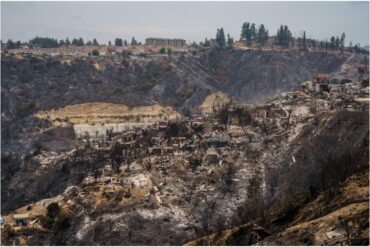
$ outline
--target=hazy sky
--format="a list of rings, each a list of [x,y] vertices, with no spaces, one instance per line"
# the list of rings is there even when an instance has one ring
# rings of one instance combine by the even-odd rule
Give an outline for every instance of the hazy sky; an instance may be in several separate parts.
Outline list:
[[[9,38],[25,41],[37,36],[47,36],[59,39],[69,37],[82,37],[86,40],[96,37],[99,42],[104,42],[119,37],[130,40],[133,35],[138,41],[143,41],[148,37],[182,38],[188,41],[200,41],[207,37],[214,37],[217,28],[221,27],[234,38],[239,39],[241,26],[244,21],[253,22],[257,24],[263,23],[269,30],[270,35],[275,34],[280,24],[287,24],[295,36],[301,35],[304,29],[308,37],[322,39],[345,32],[348,41],[358,42],[362,45],[368,44],[369,30],[369,2],[363,2],[1,2],[1,37],[3,41]]]

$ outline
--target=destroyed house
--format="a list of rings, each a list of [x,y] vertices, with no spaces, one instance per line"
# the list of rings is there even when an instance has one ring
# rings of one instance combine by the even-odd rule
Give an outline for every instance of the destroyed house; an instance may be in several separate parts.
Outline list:
[[[167,128],[168,124],[168,123],[164,121],[160,121],[158,124],[158,130],[165,130]]]
[[[306,81],[302,83],[301,83],[299,87],[299,90],[302,92],[310,92],[308,91],[312,90],[313,86],[312,81]]]
[[[195,122],[191,122],[191,127],[197,129],[197,128],[201,128],[206,124],[204,122],[194,121]]]
[[[15,221],[17,227],[18,226],[27,226],[29,221],[29,217],[30,217],[28,213],[26,214],[14,214],[13,217]]]
[[[226,135],[220,135],[211,137],[207,139],[208,146],[209,145],[217,148],[226,146],[230,142],[230,138],[229,136],[225,134]]]
[[[330,75],[328,74],[322,73],[318,73],[314,79],[315,79],[315,82],[320,83],[328,83],[330,79]]]
[[[113,55],[117,53],[117,49],[113,47],[108,47],[106,53],[109,54]]]
[[[184,137],[171,137],[173,138],[169,138],[167,141],[167,145],[170,146],[175,145],[173,144],[182,145],[188,140]]]
[[[150,154],[155,155],[162,155],[162,149],[163,151],[162,147],[154,147],[150,149],[149,148]]]
[[[223,125],[219,124],[216,124],[212,126],[212,131],[223,131],[225,129]]]
[[[284,109],[278,108],[273,108],[266,111],[266,118],[272,118],[283,117],[287,117],[286,111],[282,110]]]

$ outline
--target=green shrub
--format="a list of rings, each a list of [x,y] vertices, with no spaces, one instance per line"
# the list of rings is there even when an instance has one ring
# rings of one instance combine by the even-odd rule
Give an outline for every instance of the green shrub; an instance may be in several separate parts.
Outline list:
[[[68,228],[70,225],[70,217],[65,211],[61,211],[58,215],[55,221],[54,228],[56,230],[60,230]]]
[[[41,216],[40,218],[40,222],[42,227],[47,229],[51,229],[54,223],[54,219],[46,215],[47,216]]]
[[[100,54],[98,50],[96,49],[95,49],[91,52],[91,56],[99,56]]]
[[[59,214],[60,210],[60,205],[59,207],[58,203],[52,203],[47,206],[47,216],[52,217],[50,218],[54,218]]]

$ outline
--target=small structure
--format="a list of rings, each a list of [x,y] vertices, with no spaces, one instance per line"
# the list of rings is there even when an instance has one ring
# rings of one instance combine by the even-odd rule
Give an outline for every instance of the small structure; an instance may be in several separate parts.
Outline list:
[[[260,143],[249,143],[248,148],[248,152],[251,158],[254,159],[258,158],[261,153],[263,150],[262,144]]]
[[[212,164],[217,164],[219,159],[219,156],[216,150],[217,149],[211,148],[209,148],[206,153],[205,158],[206,161]]]
[[[230,141],[230,137],[226,134],[222,135],[220,135],[211,137],[207,139],[207,142],[209,145],[217,148],[226,146]]]
[[[103,175],[105,176],[109,176],[113,175],[113,173],[112,166],[108,164],[103,168]]]
[[[174,39],[156,38],[147,38],[145,44],[149,46],[160,47],[173,47],[180,48],[186,45],[186,41],[182,39]]]
[[[330,75],[325,73],[318,73],[314,79],[315,79],[315,82],[320,83],[328,83],[330,79]]]
[[[168,125],[168,123],[164,121],[160,121],[158,124],[158,130],[161,131],[166,130],[166,129]]]
[[[108,47],[106,53],[106,54],[115,55],[117,53],[117,49],[114,47]]]
[[[174,144],[176,144],[180,147],[184,145],[187,140],[186,137],[173,137],[167,140],[167,145],[170,146],[174,146]]]
[[[215,131],[220,131],[220,132],[224,130],[225,129],[223,125],[219,124],[214,124],[212,127],[212,132]]]
[[[95,177],[90,173],[89,172],[88,176],[83,179],[82,184],[87,185],[89,185],[95,183],[96,181]]]
[[[160,147],[154,147],[150,149],[149,148],[150,154],[155,155],[162,155],[162,148]]]
[[[312,90],[313,90],[313,85],[314,85],[312,81],[306,81],[302,83],[301,83],[300,87],[300,91],[303,92],[307,93],[308,92]]]
[[[24,214],[14,214],[13,217],[15,221],[17,227],[18,226],[27,226],[29,221],[29,217],[30,217],[28,213]]]
[[[324,244],[330,246],[339,245],[341,246],[348,245],[348,240],[347,236],[343,235],[339,235],[334,237],[333,237],[324,241]]]

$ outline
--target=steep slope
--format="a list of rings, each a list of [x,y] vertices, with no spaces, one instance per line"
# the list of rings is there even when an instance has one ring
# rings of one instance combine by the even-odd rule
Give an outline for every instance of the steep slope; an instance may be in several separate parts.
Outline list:
[[[23,150],[24,144],[21,139],[26,140],[25,135],[34,131],[32,127],[39,124],[31,115],[39,111],[45,111],[73,104],[96,102],[125,104],[131,106],[160,104],[164,106],[170,106],[179,111],[188,109],[197,110],[208,95],[219,91],[231,95],[233,99],[245,102],[259,100],[266,96],[294,88],[303,81],[311,78],[317,72],[329,72],[337,70],[349,55],[345,54],[298,53],[292,52],[262,51],[245,51],[229,49],[212,49],[199,52],[197,56],[182,56],[147,58],[140,57],[135,59],[124,55],[109,57],[92,57],[88,58],[70,57],[59,57],[3,54],[1,70],[2,84],[2,146],[14,150]]]
[[[216,49],[204,55],[201,60],[204,65],[208,68],[214,80],[212,85],[220,90],[226,92],[244,102],[248,102],[257,101],[279,92],[288,91],[296,88],[298,84],[306,80],[310,80],[317,72],[324,72],[328,73],[337,69],[350,56],[346,54],[334,54],[328,55],[320,53],[308,53],[267,51],[246,51],[242,52],[237,50],[218,50]]]
[[[217,234],[213,234],[205,236],[187,243],[186,245],[260,245],[327,245],[330,234],[349,234],[352,242],[346,244],[359,245],[368,245],[368,241],[369,227],[368,223],[369,215],[369,189],[368,170],[366,169],[348,178],[344,183],[315,195],[306,194],[305,201],[301,201],[297,206],[297,213],[289,224],[283,227],[277,227],[272,223],[271,210],[266,210],[264,222],[257,222],[264,225],[264,228],[252,223],[247,224],[235,227]],[[288,204],[293,200],[294,196],[292,196],[284,203]]]

